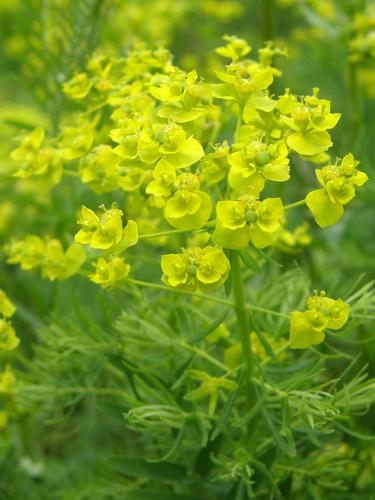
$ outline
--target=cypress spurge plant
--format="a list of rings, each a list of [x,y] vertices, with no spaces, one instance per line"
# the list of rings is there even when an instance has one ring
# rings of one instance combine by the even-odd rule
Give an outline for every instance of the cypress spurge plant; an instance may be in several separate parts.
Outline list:
[[[188,73],[175,66],[167,49],[134,49],[121,59],[95,53],[84,69],[62,85],[66,96],[77,104],[77,111],[67,115],[56,136],[39,128],[22,138],[12,154],[15,177],[39,189],[59,189],[65,182],[84,193],[85,203],[75,207],[77,228],[67,244],[54,236],[29,235],[7,242],[3,249],[9,263],[27,270],[38,269],[48,280],[63,280],[77,274],[102,287],[124,309],[101,339],[81,331],[79,348],[62,325],[55,339],[46,328],[44,344],[29,369],[31,380],[43,364],[41,353],[71,345],[70,357],[98,354],[105,361],[100,379],[105,387],[88,385],[90,369],[81,383],[61,386],[61,374],[50,367],[48,384],[21,383],[14,389],[20,400],[27,394],[24,411],[31,411],[41,395],[59,398],[67,405],[75,405],[73,394],[95,394],[113,398],[119,405],[118,414],[135,434],[130,434],[132,458],[125,452],[109,463],[126,475],[135,495],[160,494],[164,498],[293,498],[307,492],[313,498],[333,494],[336,499],[355,481],[357,452],[350,442],[363,437],[350,418],[367,410],[374,400],[374,383],[344,351],[349,335],[355,336],[359,325],[373,320],[373,296],[370,285],[358,291],[343,286],[329,293],[313,291],[304,271],[279,268],[277,248],[293,253],[312,243],[305,224],[311,218],[323,229],[336,223],[367,177],[348,150],[338,159],[330,158],[331,132],[340,118],[315,87],[308,96],[296,96],[289,89],[277,96],[269,89],[281,72],[273,65],[275,56],[287,56],[286,51],[267,43],[253,60],[247,41],[228,35],[216,52],[227,61],[214,83],[201,79],[195,70]],[[314,168],[319,185],[304,187],[300,199],[294,198],[298,157]],[[365,486],[372,478],[368,465],[360,479]],[[288,219],[299,219],[301,224],[290,228]]]

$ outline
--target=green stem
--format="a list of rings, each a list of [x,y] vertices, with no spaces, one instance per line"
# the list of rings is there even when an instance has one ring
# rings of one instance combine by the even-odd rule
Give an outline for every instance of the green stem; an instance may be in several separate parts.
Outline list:
[[[287,205],[284,206],[284,210],[286,210],[297,207],[301,206],[306,204],[306,200],[304,199],[299,201],[298,201],[291,204]]]
[[[262,31],[262,38],[263,42],[267,42],[273,38],[273,20],[272,16],[273,12],[273,0],[261,0],[261,7],[262,13],[261,15],[262,19],[261,23],[262,23],[261,27]]]
[[[247,396],[248,406],[251,406],[253,401],[253,390],[251,386],[251,380],[253,368],[252,353],[250,337],[250,324],[245,299],[244,287],[241,272],[241,261],[239,251],[233,251],[231,262],[232,284],[238,328],[239,330],[243,356],[247,372]]]

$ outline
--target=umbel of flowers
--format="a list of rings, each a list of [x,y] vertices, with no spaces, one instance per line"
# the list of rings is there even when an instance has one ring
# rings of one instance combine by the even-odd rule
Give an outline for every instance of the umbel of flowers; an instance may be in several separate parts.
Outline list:
[[[186,72],[173,64],[170,53],[162,46],[153,51],[142,47],[130,51],[125,58],[114,58],[97,53],[88,62],[84,72],[76,74],[62,86],[67,97],[78,104],[76,112],[67,116],[56,136],[39,128],[21,139],[11,156],[14,163],[14,176],[24,182],[32,179],[36,189],[51,188],[69,175],[98,195],[112,194],[118,202],[110,207],[77,207],[79,229],[72,244],[65,251],[59,240],[31,235],[8,243],[4,249],[10,263],[19,263],[23,269],[39,268],[47,279],[64,279],[79,272],[104,288],[112,288],[131,281],[131,269],[125,257],[131,247],[183,234],[205,233],[205,245],[184,246],[179,253],[161,255],[162,283],[181,292],[207,291],[220,287],[236,269],[233,259],[249,247],[260,249],[272,247],[294,251],[295,246],[308,244],[312,240],[306,233],[306,224],[289,229],[286,216],[288,210],[301,206],[322,229],[335,223],[343,216],[344,209],[367,179],[366,174],[358,169],[359,162],[347,151],[342,158],[331,159],[329,152],[332,142],[330,132],[340,119],[340,114],[331,111],[331,102],[320,97],[316,87],[309,96],[296,96],[288,89],[276,96],[270,88],[280,72],[274,65],[274,58],[287,56],[287,52],[269,43],[258,51],[258,57],[250,57],[251,49],[244,40],[226,35],[224,45],[215,50],[227,63],[216,71],[216,81],[211,82],[200,77],[196,71]],[[345,306],[321,296],[304,313],[292,313],[291,348],[301,348],[323,341],[325,329],[340,328],[345,322],[334,319]],[[307,195],[299,200],[289,199],[285,188],[283,197],[267,193],[281,193],[279,185],[295,183],[298,157],[314,167],[319,186],[306,186]]]

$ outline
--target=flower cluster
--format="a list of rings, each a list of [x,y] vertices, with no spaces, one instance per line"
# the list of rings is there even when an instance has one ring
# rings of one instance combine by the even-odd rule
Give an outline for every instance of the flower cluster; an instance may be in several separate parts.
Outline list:
[[[210,290],[219,287],[227,278],[230,267],[229,261],[221,249],[210,246],[203,248],[189,248],[178,254],[171,254],[163,255],[161,261],[161,265],[163,273],[162,281],[170,286],[192,291],[198,288],[202,290]]]
[[[124,228],[122,219],[123,211],[117,208],[113,205],[110,209],[106,209],[104,205],[99,207],[102,212],[98,215],[92,210],[82,205],[80,216],[76,222],[82,227],[75,236],[75,242],[84,245],[88,245],[94,249],[106,250],[109,253],[119,253],[127,248],[136,244],[138,240],[138,231],[136,223],[130,219]]]
[[[216,72],[217,82],[202,79],[195,70],[187,72],[174,65],[170,54],[163,46],[152,50],[141,47],[131,50],[123,59],[94,54],[83,71],[62,85],[65,94],[80,106],[75,114],[61,125],[56,136],[46,138],[41,128],[22,140],[11,156],[21,164],[17,175],[50,175],[52,185],[58,180],[49,168],[58,164],[59,177],[69,175],[98,195],[113,194],[125,211],[114,204],[108,209],[102,204],[97,212],[83,205],[77,221],[80,228],[75,237],[75,243],[86,246],[85,252],[97,257],[93,272],[83,271],[92,281],[107,289],[119,284],[129,275],[130,267],[121,254],[140,240],[158,245],[157,236],[166,237],[177,233],[205,231],[204,242],[193,243],[179,253],[162,255],[163,282],[169,286],[190,290],[208,290],[222,285],[227,277],[230,266],[224,250],[242,250],[250,245],[260,249],[273,247],[292,252],[298,251],[311,242],[302,224],[292,232],[287,226],[285,210],[305,203],[321,228],[335,223],[343,213],[343,207],[355,194],[354,186],[361,186],[368,178],[357,169],[358,162],[349,153],[342,161],[331,161],[328,151],[332,144],[330,131],[338,122],[341,114],[331,112],[331,102],[319,97],[317,88],[308,96],[296,96],[288,89],[276,96],[270,87],[281,73],[273,64],[278,57],[287,57],[287,52],[270,42],[260,49],[257,57],[250,57],[252,49],[245,40],[225,35],[224,44],[215,51],[228,62]],[[7,245],[8,263],[20,263],[25,270],[40,266],[48,279],[63,279],[73,274],[81,265],[70,265],[70,254],[77,252],[75,245],[65,253],[58,241],[44,242],[36,236],[27,236],[23,244],[14,241]],[[308,193],[305,200],[287,202],[288,189],[280,190],[281,184],[287,185],[295,179],[294,158],[299,156],[304,161],[320,165],[316,172],[322,188]],[[39,171],[40,157],[49,156],[46,168]],[[81,264],[83,256],[74,261]]]
[[[15,306],[12,303],[7,297],[3,290],[0,289],[0,350],[12,350],[16,348],[20,342],[9,320],[14,314],[16,310]]]
[[[362,186],[368,179],[367,175],[363,172],[357,169],[359,163],[350,152],[341,161],[337,161],[335,165],[329,164],[320,169],[315,170],[316,176],[323,189],[311,191],[306,197],[306,203],[313,215],[317,223],[324,228],[337,222],[343,214],[343,206],[355,197],[355,186]]]
[[[14,172],[14,176],[21,179],[25,179],[34,176],[38,178],[42,186],[47,186],[56,184],[61,180],[62,174],[62,165],[59,152],[53,146],[52,141],[46,140],[44,128],[38,127],[31,133],[22,138],[18,147],[12,151],[10,156],[17,166],[17,170]]]
[[[217,212],[217,219],[216,226],[213,238],[215,242],[225,248],[236,249],[240,249],[246,247],[250,241],[256,248],[263,248],[272,244],[277,239],[278,233],[281,227],[284,213],[283,205],[280,198],[267,198],[262,201],[257,200],[252,196],[244,195],[235,201],[219,201],[216,208]]]
[[[86,255],[83,249],[78,245],[72,244],[65,250],[59,240],[48,238],[43,239],[35,235],[27,235],[25,238],[8,242],[3,249],[9,264],[19,264],[21,268],[25,270],[40,269],[43,277],[52,281],[57,280],[64,280],[77,273],[80,268],[86,259]]]
[[[126,263],[124,259],[118,256],[112,256],[109,260],[102,257],[97,260],[95,264],[95,272],[89,275],[89,279],[93,282],[97,284],[106,289],[112,288],[122,282],[127,277],[130,270],[130,265]]]
[[[315,291],[315,294],[306,300],[306,310],[302,312],[297,311],[292,313],[290,327],[290,347],[293,349],[305,349],[313,345],[319,344],[325,340],[325,329],[336,330],[342,328],[348,320],[349,314],[349,306],[341,299],[335,300],[326,296],[325,292],[321,291],[319,295]]]

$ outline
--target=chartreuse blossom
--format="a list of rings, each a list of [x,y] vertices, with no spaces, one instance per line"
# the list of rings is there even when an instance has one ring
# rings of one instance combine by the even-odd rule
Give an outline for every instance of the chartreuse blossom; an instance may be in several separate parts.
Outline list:
[[[162,281],[170,286],[191,291],[198,288],[205,291],[217,288],[221,286],[227,278],[230,267],[229,261],[222,250],[213,246],[208,246],[204,248],[189,248],[184,250],[179,254],[173,254],[163,255],[161,259],[161,265],[163,273]]]
[[[168,197],[171,193],[174,188],[174,184],[176,179],[176,171],[173,165],[168,162],[168,161],[161,159],[157,164],[153,170],[153,180],[150,181],[146,188],[146,193],[154,196],[155,197]]]
[[[41,238],[35,235],[28,235],[21,240],[12,240],[6,243],[3,248],[4,253],[7,257],[7,263],[12,264],[19,264],[22,270],[28,270],[34,269],[42,265],[44,255],[45,247]]]
[[[14,314],[16,310],[15,306],[12,303],[7,297],[3,290],[0,289],[0,352],[3,350],[11,350],[15,349],[18,345],[20,341],[17,336],[9,320]],[[1,381],[1,375],[0,378]]]
[[[113,129],[110,133],[111,139],[119,145],[114,148],[114,152],[120,157],[126,160],[138,160],[147,168],[154,165],[161,159],[166,160],[176,168],[186,168],[196,163],[203,157],[204,153],[203,149],[199,141],[192,137],[188,136],[183,127],[176,124],[168,125],[155,123],[139,128],[139,124],[134,123],[133,130],[128,128]]]
[[[235,390],[237,386],[235,382],[227,378],[221,377],[215,377],[208,374],[208,373],[196,370],[188,370],[187,373],[191,378],[200,382],[200,387],[185,394],[184,399],[191,402],[197,402],[209,398],[208,411],[208,415],[213,418],[215,411],[218,401],[220,389],[231,392]]]
[[[290,347],[293,349],[305,349],[313,345],[319,344],[325,340],[325,329],[336,330],[342,328],[348,320],[349,314],[349,307],[343,300],[339,299],[335,300],[326,296],[325,292],[321,291],[319,295],[315,291],[315,294],[306,300],[306,310],[303,312],[292,312],[290,326]]]
[[[268,145],[260,141],[255,141],[242,147],[239,145],[235,145],[231,148],[235,151],[228,156],[228,160],[230,167],[228,178],[228,183],[235,193],[242,194],[252,192],[258,194],[263,190],[266,180],[278,182],[286,182],[289,178],[289,168],[288,149],[284,141],[279,141]]]
[[[83,205],[77,223],[82,227],[75,236],[75,242],[85,245],[88,244],[91,248],[103,250],[114,253],[119,253],[127,248],[136,244],[138,240],[138,229],[136,223],[130,219],[124,228],[122,219],[123,211],[117,208],[113,204],[110,209],[106,209],[103,204],[99,207],[101,211],[99,216],[92,210]]]
[[[103,258],[99,258],[94,265],[95,267],[95,271],[93,274],[89,275],[89,279],[93,282],[100,285],[102,288],[107,289],[115,287],[118,284],[125,280],[129,273],[130,269],[130,265],[127,264],[124,259],[118,256],[114,256],[107,259]]]
[[[201,228],[209,219],[212,209],[211,197],[205,192],[200,189],[200,181],[198,176],[190,173],[185,173],[178,176],[174,184],[174,193],[165,204],[164,211],[164,217],[171,226],[175,228],[188,230]]]
[[[245,195],[234,201],[219,201],[216,206],[217,217],[215,230],[213,238],[216,243],[224,248],[237,249],[245,248],[251,242],[256,248],[263,248],[272,245],[277,239],[282,223],[284,212],[283,204],[280,198],[270,198],[260,201],[249,195]]]
[[[357,169],[359,163],[350,152],[339,162],[334,165],[330,164],[320,169],[315,170],[317,178],[323,189],[311,191],[306,197],[306,203],[314,217],[315,221],[323,228],[336,223],[342,216],[344,212],[343,206],[355,197],[355,186],[361,186],[367,182],[368,178],[365,173]]]
[[[7,297],[4,291],[0,289],[0,314],[4,317],[9,318],[13,316],[16,310],[15,306],[12,303]]]
[[[100,145],[90,151],[90,153],[82,158],[79,164],[79,173],[81,181],[85,184],[88,184],[95,193],[100,194],[113,191],[118,188],[119,176],[119,160],[118,156],[114,154],[113,149],[107,145]]]
[[[45,138],[45,132],[43,128],[38,127],[31,133],[22,138],[18,147],[11,152],[10,157],[15,163],[18,169],[14,172],[14,176],[21,179],[25,179],[36,175],[42,182],[42,186],[50,187],[56,184],[60,181],[62,174],[62,165],[60,156],[57,149],[52,145],[51,141]]]
[[[7,262],[11,264],[19,264],[22,269],[28,270],[40,268],[42,276],[52,281],[57,280],[64,280],[76,274],[86,259],[86,255],[84,250],[80,245],[72,244],[65,250],[59,240],[47,238],[43,239],[35,235],[27,235],[23,240],[13,240],[7,243],[3,248],[4,252],[7,257]]]
[[[94,139],[94,128],[96,123],[96,119],[92,123],[80,118],[75,125],[63,126],[60,132],[58,140],[59,153],[64,160],[74,160],[83,156],[91,149]]]
[[[89,93],[94,83],[91,81],[86,73],[76,73],[72,79],[67,82],[63,84],[63,90],[66,95],[73,99],[78,100],[85,98]]]
[[[185,72],[177,68],[172,68],[167,75],[154,75],[151,80],[150,93],[155,99],[161,102],[160,108],[157,112],[157,116],[161,118],[166,118],[180,124],[192,122],[202,117],[208,113],[211,108],[211,98],[208,85],[199,80],[197,72],[194,70],[186,74]]]
[[[312,241],[312,238],[308,231],[309,227],[308,223],[304,223],[291,230],[289,230],[283,227],[276,242],[275,241],[275,246],[281,250],[287,253],[294,254],[301,252],[303,248],[310,245]]]
[[[325,99],[318,99],[318,88],[313,89],[313,95],[304,97],[301,102],[295,101],[294,105],[290,106],[288,112],[284,112],[282,119],[283,123],[289,127],[290,131],[287,137],[287,144],[292,150],[303,156],[312,156],[321,154],[328,150],[332,145],[331,137],[327,131],[335,127],[341,115],[338,113],[330,113],[330,102]]]
[[[243,350],[240,342],[235,342],[225,349],[223,359],[224,357],[224,363],[229,369],[234,369],[243,363]],[[249,335],[252,352],[258,359],[263,360],[268,358],[269,356],[255,331],[252,331]],[[275,352],[282,347],[285,343],[284,339],[275,340],[269,333],[263,332],[262,334],[270,348]],[[285,355],[281,352],[278,356],[280,360]]]
[[[223,57],[230,59],[234,62],[240,58],[245,56],[249,54],[251,50],[251,48],[244,39],[239,38],[234,36],[225,35],[222,39],[228,43],[225,46],[219,47],[215,49],[215,52]]]
[[[206,155],[202,158],[201,163],[202,174],[205,181],[209,185],[218,183],[220,181],[226,176],[230,166],[228,161],[228,157],[230,150],[228,143],[225,140],[223,143],[214,145],[214,151]]]
[[[42,276],[45,277],[51,281],[58,280],[64,280],[76,274],[86,259],[86,255],[84,249],[78,245],[73,243],[65,251],[60,241],[56,239],[52,239],[47,241],[46,240],[43,262],[41,266]]]

